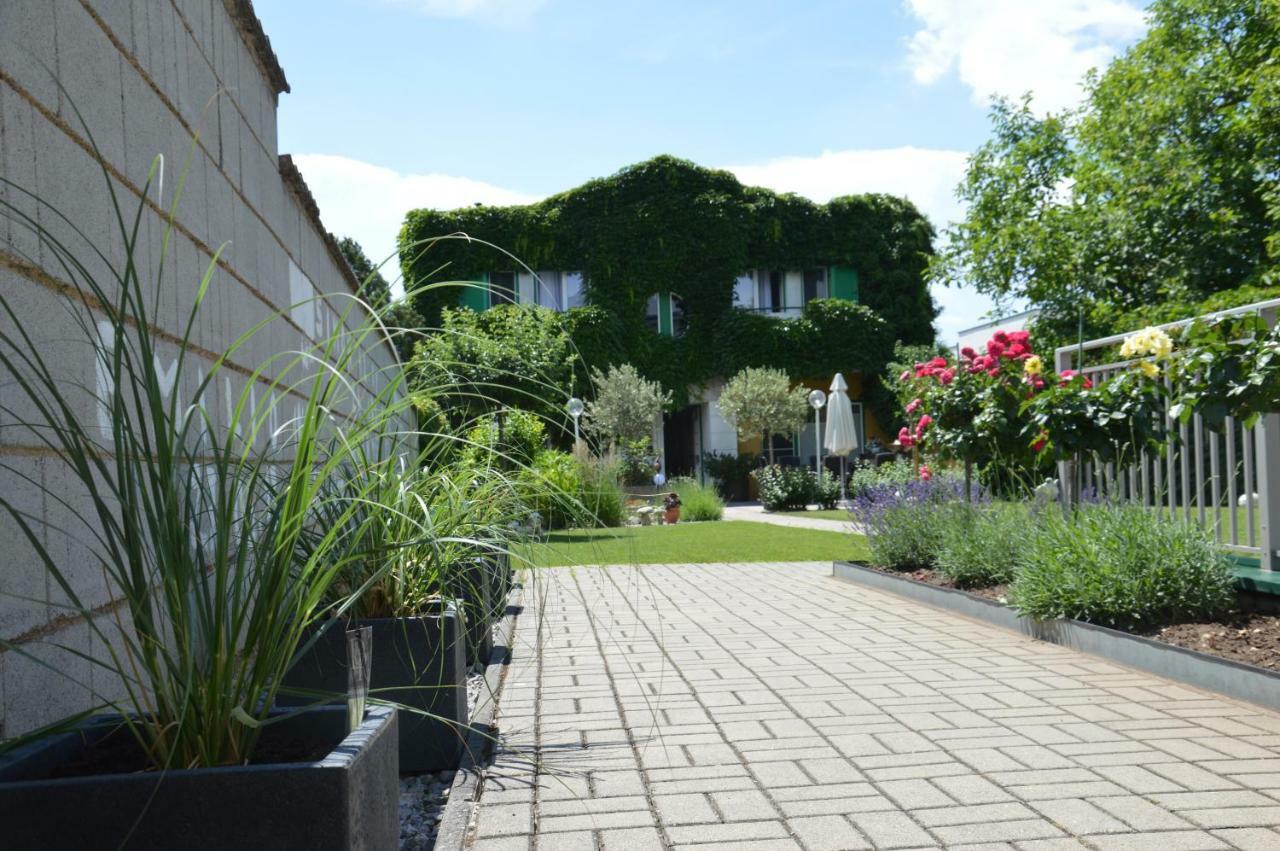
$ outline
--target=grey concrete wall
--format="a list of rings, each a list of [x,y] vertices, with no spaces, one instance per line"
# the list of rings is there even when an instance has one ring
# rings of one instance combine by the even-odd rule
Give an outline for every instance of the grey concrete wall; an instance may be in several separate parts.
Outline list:
[[[219,246],[225,245],[189,348],[189,356],[211,361],[256,322],[278,310],[289,314],[239,354],[205,403],[219,412],[241,391],[252,369],[272,352],[296,349],[338,326],[338,312],[329,305],[288,306],[316,294],[353,293],[356,283],[322,226],[309,195],[277,150],[276,111],[278,96],[287,85],[247,0],[1,0],[0,5],[0,174],[62,210],[83,234],[6,186],[0,192],[70,244],[78,256],[88,256],[88,242],[100,247],[107,259],[89,264],[91,273],[102,276],[124,256],[95,144],[123,207],[131,212],[139,203],[155,155],[164,155],[164,187],[152,186],[142,225],[142,278],[161,295],[155,325],[173,341],[160,355],[163,370],[171,367],[200,279]],[[0,738],[15,735],[88,705],[91,689],[113,694],[113,680],[51,642],[101,656],[105,650],[83,619],[67,610],[10,518],[0,519],[0,636],[49,661],[52,671],[14,651],[0,653]],[[0,217],[0,291],[23,318],[23,326],[46,354],[53,353],[69,387],[82,387],[83,415],[99,415],[93,392],[104,392],[92,352],[68,308],[69,278],[55,256],[24,228]],[[77,591],[108,624],[122,613],[86,545],[58,531],[72,527],[85,497],[51,453],[0,412],[0,488],[47,522],[46,539],[72,574]],[[163,277],[155,269],[167,206],[197,134]],[[389,346],[375,345],[355,370],[369,377],[395,360]],[[24,409],[10,375],[0,375],[0,408]],[[29,481],[39,481],[66,494],[66,506],[43,496]],[[377,377],[367,379],[370,391],[380,389]],[[191,394],[190,385],[172,391]]]

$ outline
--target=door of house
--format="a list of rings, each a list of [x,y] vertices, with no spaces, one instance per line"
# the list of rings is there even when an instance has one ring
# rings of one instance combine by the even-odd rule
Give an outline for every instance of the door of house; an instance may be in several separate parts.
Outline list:
[[[664,435],[666,470],[668,478],[679,476],[694,476],[697,468],[696,440],[699,411],[698,406],[687,406],[679,411],[664,414]]]

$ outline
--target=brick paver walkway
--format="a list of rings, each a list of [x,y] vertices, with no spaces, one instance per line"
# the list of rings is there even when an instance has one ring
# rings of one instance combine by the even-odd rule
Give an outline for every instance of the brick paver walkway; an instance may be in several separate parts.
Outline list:
[[[473,840],[475,849],[638,849],[713,845],[741,849],[981,848],[986,849],[1280,849],[1280,716],[832,578],[829,564],[688,565],[541,570],[528,593],[501,705],[501,726],[510,743],[487,779]],[[524,759],[536,754],[540,772]]]

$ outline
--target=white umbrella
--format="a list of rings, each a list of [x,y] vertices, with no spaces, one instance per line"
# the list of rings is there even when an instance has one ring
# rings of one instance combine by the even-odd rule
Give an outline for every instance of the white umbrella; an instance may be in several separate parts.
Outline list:
[[[841,456],[841,495],[845,497],[844,485],[845,459],[848,454],[860,448],[854,420],[851,401],[848,396],[848,386],[842,374],[837,373],[831,382],[824,442],[827,452]]]

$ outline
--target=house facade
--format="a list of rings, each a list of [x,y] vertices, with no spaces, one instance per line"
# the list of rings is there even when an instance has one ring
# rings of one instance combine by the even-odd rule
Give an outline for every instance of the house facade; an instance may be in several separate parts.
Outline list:
[[[579,345],[589,366],[628,361],[672,392],[677,404],[655,428],[654,441],[668,475],[700,475],[706,453],[737,454],[762,451],[762,436],[740,440],[716,404],[725,382],[743,367],[779,367],[804,386],[826,389],[837,371],[850,382],[861,441],[886,437],[882,422],[891,403],[879,380],[896,341],[932,342],[934,309],[923,276],[934,234],[926,219],[905,199],[874,195],[845,197],[823,204],[740,184],[734,176],[664,155],[532,205],[410,211],[402,231],[400,248],[407,290],[442,281],[460,282],[458,288],[432,288],[414,302],[429,324],[445,308],[490,309],[501,304],[536,305],[567,314],[585,310],[604,314],[609,347],[590,351],[597,338]],[[820,450],[812,421],[793,435],[773,435],[775,455],[789,463],[813,465]],[[466,235],[435,242],[441,234]]]

